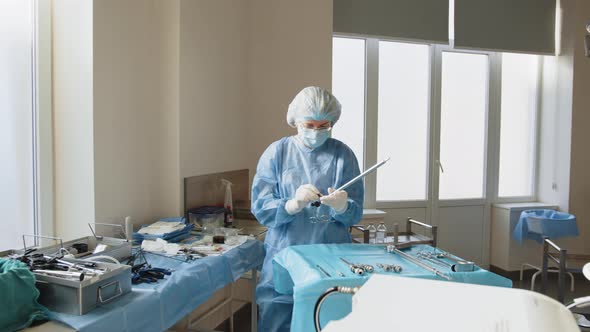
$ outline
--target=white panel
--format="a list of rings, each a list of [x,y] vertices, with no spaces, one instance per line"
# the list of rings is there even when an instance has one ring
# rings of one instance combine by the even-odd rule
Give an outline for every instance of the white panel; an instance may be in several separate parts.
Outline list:
[[[482,264],[482,246],[484,206],[472,206],[470,207],[448,207],[439,209],[438,231],[439,237],[438,245],[444,250],[465,259],[473,261],[477,264]]]
[[[356,156],[359,164],[360,169],[364,169],[364,136],[365,102],[365,42],[363,39],[341,38],[333,38],[332,87],[332,93],[338,99],[342,106],[342,114],[339,120],[333,129],[332,133],[333,137],[345,143],[352,149]]]
[[[508,209],[493,207],[492,209],[491,224],[490,258],[490,264],[505,270],[509,271],[509,257],[510,245],[509,247],[511,230],[509,229],[510,225],[509,219],[510,217]]]
[[[2,211],[0,239],[0,250],[12,248],[22,248],[21,234],[34,234],[33,203],[33,112],[32,43],[32,1],[12,0],[0,1],[0,74],[0,122],[0,152],[2,159],[0,166],[0,211]]]

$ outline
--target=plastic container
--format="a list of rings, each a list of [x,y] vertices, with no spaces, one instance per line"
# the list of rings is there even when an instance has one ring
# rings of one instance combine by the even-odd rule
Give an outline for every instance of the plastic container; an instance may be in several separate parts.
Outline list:
[[[386,241],[385,240],[387,229],[383,221],[378,226],[376,230],[376,243],[378,244],[382,244]]]
[[[376,242],[376,233],[377,231],[373,223],[370,223],[368,227],[367,228],[369,232],[369,244],[375,244]]]
[[[215,229],[223,226],[224,222],[225,213],[226,209],[224,207],[216,206],[205,206],[197,208],[191,209],[188,212],[189,222],[193,224],[205,234],[213,235]]]

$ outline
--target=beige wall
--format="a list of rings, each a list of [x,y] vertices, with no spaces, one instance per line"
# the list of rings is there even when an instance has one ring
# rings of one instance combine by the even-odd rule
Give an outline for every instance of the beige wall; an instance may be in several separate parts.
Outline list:
[[[56,75],[57,79],[56,112],[56,135],[69,135],[67,140],[56,136],[57,196],[61,208],[55,213],[63,220],[56,233],[68,238],[87,234],[86,222],[121,222],[129,214],[136,223],[145,223],[162,216],[179,215],[183,209],[182,178],[189,176],[247,168],[253,173],[260,154],[272,141],[294,132],[285,123],[287,104],[301,88],[310,85],[331,86],[331,1],[318,2],[310,0],[296,2],[265,0],[246,1],[170,0],[96,0],[86,7],[86,15],[91,18],[86,30],[78,29],[81,5],[74,1],[56,0],[57,15],[69,14],[70,20],[56,17],[57,27],[64,37],[56,38]],[[74,54],[66,53],[71,42],[86,46],[86,69],[65,66]],[[85,86],[65,75],[71,72],[86,78]],[[83,126],[66,127],[82,115],[86,116]],[[67,104],[74,102],[86,102],[86,108]],[[86,200],[87,204],[80,206],[78,200]],[[71,208],[72,202],[81,208]]]
[[[159,125],[159,130],[153,143],[158,153],[154,155],[154,171],[157,176],[153,179],[157,184],[158,191],[154,193],[154,215],[161,216],[173,216],[182,214],[182,182],[180,174],[180,129],[179,94],[180,28],[180,0],[155,0],[155,12],[161,14],[156,16],[154,38],[159,46],[155,53],[159,80],[155,83],[159,98],[155,104],[158,109],[156,120]]]
[[[246,17],[248,1],[219,0],[215,1],[201,0],[182,0],[180,14],[180,176],[185,177],[247,168],[248,144],[247,72],[248,22]]]
[[[544,62],[543,94],[541,119],[539,184],[538,193],[540,201],[558,204],[560,209],[576,215],[581,234],[578,238],[558,239],[558,243],[574,253],[590,253],[590,224],[589,220],[590,216],[590,172],[590,159],[587,148],[590,137],[588,129],[590,122],[588,111],[590,100],[588,89],[590,85],[590,59],[585,57],[583,37],[585,32],[584,28],[590,16],[590,2],[582,0],[561,0],[563,11],[563,22],[561,42],[561,54],[557,57],[545,57]]]
[[[161,27],[164,23],[163,3],[158,1],[132,0],[103,0],[94,2],[94,150],[96,221],[101,222],[122,222],[125,216],[130,215],[137,222],[145,223],[162,216],[167,212],[176,214],[175,202],[161,201],[166,189],[162,169],[162,162],[168,154],[173,153],[176,131],[170,129],[162,119],[169,117],[174,118],[175,109],[167,109],[165,102],[174,103],[174,99],[168,99],[170,91],[162,88],[164,59],[165,31]],[[177,158],[169,161],[172,175]],[[178,191],[170,191],[174,196]]]
[[[286,114],[288,105],[292,99],[302,88],[312,85],[331,88],[332,34],[332,1],[303,0],[293,1],[279,0],[252,0],[248,9],[250,22],[249,33],[249,73],[248,86],[249,108],[248,116],[249,136],[249,153],[248,166],[253,177],[258,159],[268,145],[281,137],[294,134],[295,130],[289,127],[286,122]]]
[[[93,114],[93,45],[92,41],[93,25],[92,2],[73,0],[53,0],[53,103],[55,195],[55,230],[57,235],[69,239],[88,234],[87,222],[93,221],[95,208],[94,201]]]
[[[585,26],[590,18],[590,2],[586,0],[576,0],[570,2],[574,3],[572,19],[573,23],[571,28],[568,32],[571,36],[574,43],[573,64],[573,92],[572,115],[571,158],[570,199],[569,211],[576,214],[581,234],[576,243],[575,249],[579,252],[581,248],[586,253],[590,253],[590,206],[590,153],[589,149],[590,137],[590,96],[589,92],[590,84],[590,59],[584,56],[584,44]]]
[[[331,68],[332,2],[306,0],[297,2],[265,0],[238,2],[229,0],[219,1],[197,1],[185,0],[181,2],[180,47],[180,168],[181,177],[245,168],[249,168],[252,178],[259,156],[271,142],[295,132],[286,123],[285,117],[288,104],[297,92],[305,86],[316,85],[331,88]]]

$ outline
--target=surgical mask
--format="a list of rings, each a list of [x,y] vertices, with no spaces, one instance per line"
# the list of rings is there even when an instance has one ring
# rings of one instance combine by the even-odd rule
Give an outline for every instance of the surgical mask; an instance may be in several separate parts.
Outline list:
[[[298,134],[303,143],[307,146],[314,149],[322,145],[327,139],[331,137],[331,128],[323,129],[312,129],[306,128],[302,126],[298,126]]]

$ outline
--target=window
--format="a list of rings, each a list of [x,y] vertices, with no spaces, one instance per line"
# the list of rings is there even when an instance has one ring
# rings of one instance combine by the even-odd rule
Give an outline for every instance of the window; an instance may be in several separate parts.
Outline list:
[[[428,129],[430,74],[429,46],[425,45],[379,41],[378,129],[378,161],[392,156],[394,160],[401,160],[405,162],[395,162],[391,163],[377,173],[377,201],[426,200],[427,192],[428,166]]]
[[[340,102],[342,106],[344,116],[342,116],[333,130],[333,137],[342,141],[352,149],[358,159],[359,167],[363,170],[364,160],[364,124],[365,102],[365,41],[362,39],[340,38],[333,38],[333,51],[332,92]]]
[[[476,54],[443,52],[442,57],[440,155],[439,199],[483,198],[484,185],[485,145],[488,80],[488,56]]]
[[[336,126],[335,136],[341,138],[368,161],[366,166],[390,156],[391,162],[379,169],[375,178],[365,182],[367,204],[387,208],[430,208],[480,205],[495,201],[500,197],[510,200],[534,199],[536,132],[536,114],[538,93],[539,57],[532,55],[460,50],[446,46],[353,37],[334,37],[333,58],[333,89],[346,111],[342,126]],[[498,193],[490,197],[486,193]]]
[[[533,197],[534,171],[533,173],[535,159],[536,117],[538,89],[537,85],[539,60],[537,55],[516,54],[504,53],[502,57],[501,121],[498,195],[502,197]]]
[[[34,64],[32,51],[34,46],[34,30],[33,17],[34,5],[32,1],[13,0],[0,2],[0,73],[0,142],[0,153],[3,157],[0,166],[0,209],[2,213],[0,239],[0,250],[15,248],[22,248],[22,235],[36,233],[34,177],[35,171],[34,163],[35,159],[34,148],[35,140],[34,119]]]

